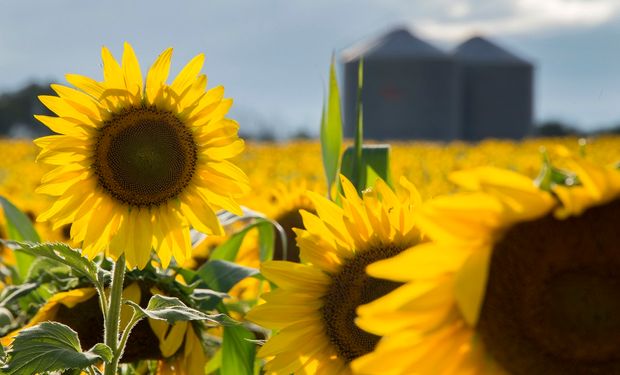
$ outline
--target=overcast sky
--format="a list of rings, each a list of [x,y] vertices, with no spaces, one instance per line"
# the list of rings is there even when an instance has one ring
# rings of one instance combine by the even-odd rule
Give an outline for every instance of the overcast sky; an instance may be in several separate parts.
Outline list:
[[[560,119],[584,128],[608,126],[620,123],[620,0],[257,0],[148,1],[4,0],[0,6],[0,91],[13,90],[30,81],[64,81],[64,73],[79,73],[101,79],[100,47],[106,44],[120,59],[124,40],[133,43],[144,70],[168,45],[174,47],[173,68],[175,72],[195,54],[204,52],[208,58],[204,70],[209,78],[209,86],[223,84],[229,97],[235,100],[233,114],[243,127],[252,130],[269,125],[289,134],[302,130],[312,134],[317,134],[320,111],[331,51],[337,52],[356,42],[375,36],[397,26],[408,26],[417,36],[448,50],[473,34],[483,34],[520,56],[533,61],[536,66],[536,120]]]

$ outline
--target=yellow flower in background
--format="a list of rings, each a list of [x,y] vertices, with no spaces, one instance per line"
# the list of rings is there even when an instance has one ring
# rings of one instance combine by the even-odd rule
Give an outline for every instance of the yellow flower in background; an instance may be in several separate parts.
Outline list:
[[[352,365],[357,374],[607,374],[620,373],[620,273],[619,231],[620,213],[620,171],[602,168],[578,159],[572,159],[581,185],[566,188],[554,187],[559,199],[537,188],[531,180],[515,173],[488,167],[453,174],[455,183],[475,191],[437,198],[423,205],[417,217],[420,228],[437,242],[422,245],[367,267],[370,275],[405,284],[391,293],[358,309],[358,325],[369,332],[383,336],[375,351],[354,361]]]
[[[296,230],[302,263],[278,261],[265,262],[261,267],[262,274],[279,288],[262,296],[266,302],[256,307],[246,315],[247,319],[274,330],[274,334],[259,351],[258,355],[269,360],[266,365],[266,373],[287,374],[296,373],[345,374],[350,372],[349,362],[372,351],[380,337],[361,331],[354,323],[356,308],[384,295],[397,287],[398,283],[370,278],[365,273],[366,266],[378,260],[391,257],[421,241],[420,234],[413,222],[413,210],[420,200],[417,191],[405,180],[401,181],[409,194],[403,199],[399,199],[383,181],[378,181],[374,188],[367,190],[361,199],[350,182],[343,178],[344,197],[342,208],[318,194],[309,192],[317,214],[301,211],[305,228]]]
[[[273,255],[273,260],[288,260],[292,262],[299,262],[299,248],[295,240],[295,235],[294,228],[304,229],[304,224],[301,215],[300,210],[304,210],[314,214],[316,213],[314,206],[307,192],[312,191],[316,193],[321,193],[316,184],[303,180],[299,181],[289,181],[288,183],[276,182],[274,187],[262,199],[258,199],[251,203],[247,202],[249,207],[265,214],[268,218],[277,222],[282,228],[286,237],[286,254],[284,254],[281,239],[277,235]]]
[[[219,234],[223,231],[214,211],[221,208],[241,215],[241,209],[234,199],[249,191],[247,176],[228,160],[242,152],[245,143],[237,137],[238,124],[224,117],[233,101],[223,98],[223,87],[219,86],[205,92],[207,77],[200,74],[204,59],[204,55],[198,55],[185,66],[171,84],[167,84],[172,49],[165,50],[150,68],[144,81],[133,48],[126,42],[121,66],[106,47],[102,49],[104,81],[99,82],[84,76],[69,74],[66,79],[78,89],[57,85],[51,85],[58,96],[41,96],[41,101],[59,117],[35,116],[53,131],[61,134],[39,138],[35,142],[41,149],[37,160],[53,166],[53,170],[44,175],[38,192],[57,197],[52,207],[38,217],[39,221],[52,220],[55,229],[72,222],[71,239],[83,244],[84,254],[91,258],[104,251],[115,259],[124,253],[129,266],[144,267],[150,258],[151,247],[155,249],[165,268],[173,257],[181,263],[190,256],[189,225],[207,234]]]

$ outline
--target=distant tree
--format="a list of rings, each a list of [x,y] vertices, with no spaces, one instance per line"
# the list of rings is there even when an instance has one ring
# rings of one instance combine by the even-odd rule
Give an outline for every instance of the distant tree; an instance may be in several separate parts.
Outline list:
[[[543,137],[563,136],[572,135],[582,135],[582,133],[573,127],[559,121],[548,121],[538,125],[534,129],[534,136]]]
[[[300,129],[291,136],[291,139],[300,140],[307,140],[314,139],[317,137],[313,137],[306,129]]]
[[[597,134],[608,134],[619,135],[620,133],[620,124],[617,124],[617,125],[597,131]]]
[[[47,127],[37,121],[33,116],[37,114],[52,115],[51,111],[44,107],[37,97],[40,95],[50,95],[54,93],[48,85],[30,84],[16,91],[0,94],[0,136],[11,136],[17,135],[34,137],[51,133]]]

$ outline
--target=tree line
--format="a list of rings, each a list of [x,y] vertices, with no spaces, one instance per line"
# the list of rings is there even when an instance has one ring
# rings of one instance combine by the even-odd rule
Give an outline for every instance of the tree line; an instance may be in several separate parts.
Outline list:
[[[0,137],[9,137],[32,138],[50,134],[50,130],[37,121],[33,116],[36,114],[53,115],[37,98],[41,95],[55,95],[48,84],[31,83],[15,91],[0,94]],[[533,129],[531,136],[536,137],[576,135],[581,136],[600,134],[620,134],[620,124],[613,127],[588,133],[561,121],[554,120],[537,124]],[[272,140],[277,138],[274,134],[264,132],[257,134],[243,134],[248,138],[263,140]],[[311,138],[307,132],[294,137],[296,138]]]

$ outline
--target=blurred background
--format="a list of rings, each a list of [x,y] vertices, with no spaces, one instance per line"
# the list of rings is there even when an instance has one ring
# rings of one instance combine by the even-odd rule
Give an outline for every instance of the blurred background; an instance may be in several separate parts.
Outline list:
[[[174,46],[173,74],[197,53],[205,52],[209,86],[223,84],[235,103],[230,117],[240,121],[242,136],[263,140],[317,137],[331,54],[337,55],[346,119],[351,100],[351,74],[347,75],[347,64],[364,55],[368,60],[364,104],[369,138],[402,138],[479,140],[487,137],[518,138],[525,136],[620,132],[620,47],[620,0],[364,0],[291,2],[283,0],[243,1],[117,1],[95,2],[24,0],[2,3],[0,17],[0,136],[29,137],[41,135],[47,128],[35,122],[31,115],[45,112],[35,96],[49,92],[49,82],[65,83],[64,73],[77,73],[101,79],[100,47],[105,44],[120,59],[123,41],[131,42],[145,70],[165,47]],[[444,129],[428,132],[372,133],[372,127],[381,127],[374,118],[385,118],[394,113],[405,123],[389,125],[396,129],[410,127]],[[484,130],[484,123],[497,124],[512,131]],[[468,123],[474,122],[481,128],[473,130]]]

